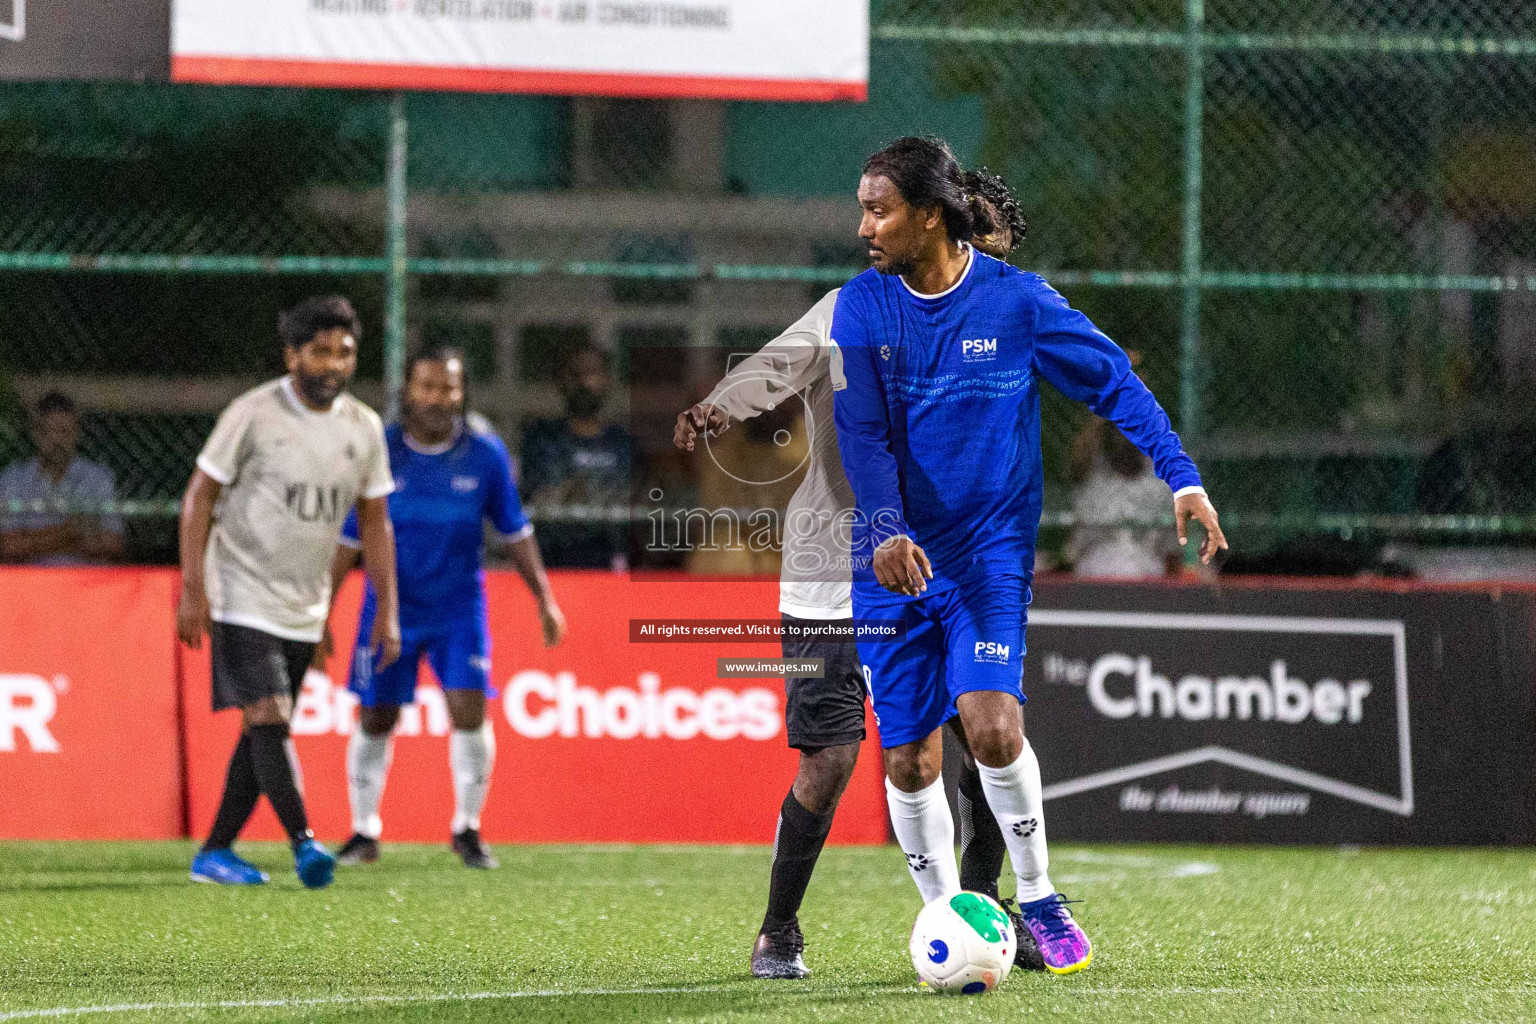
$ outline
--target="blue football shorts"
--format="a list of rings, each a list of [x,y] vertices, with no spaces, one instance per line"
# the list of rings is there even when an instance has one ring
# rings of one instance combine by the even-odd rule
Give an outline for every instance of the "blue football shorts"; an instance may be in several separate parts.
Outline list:
[[[420,660],[425,657],[443,690],[475,690],[485,693],[489,700],[498,694],[490,680],[490,641],[487,618],[484,610],[435,623],[402,623],[402,645],[399,659],[384,669],[375,671],[368,640],[372,627],[372,608],[365,608],[359,624],[358,639],[351,665],[349,689],[357,695],[362,706],[395,705],[405,706],[414,703]]]
[[[1031,596],[1029,577],[1021,574],[992,576],[963,583],[932,580],[926,593],[915,598],[892,594],[873,584],[854,586],[853,609],[855,620],[901,620],[905,625],[904,637],[880,642],[858,641],[858,652],[870,691],[882,747],[888,748],[921,740],[956,715],[956,700],[963,693],[983,690],[1010,693],[1023,703],[1022,680],[1026,615]]]

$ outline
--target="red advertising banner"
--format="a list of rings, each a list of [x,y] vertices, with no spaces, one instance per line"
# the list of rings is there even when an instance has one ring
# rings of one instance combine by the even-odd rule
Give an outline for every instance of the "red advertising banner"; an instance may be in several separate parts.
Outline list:
[[[501,693],[489,706],[499,751],[482,829],[491,842],[772,842],[779,805],[794,774],[797,755],[784,744],[782,680],[717,678],[719,656],[778,656],[778,643],[630,644],[628,619],[658,616],[777,619],[775,582],[638,582],[610,573],[555,572],[551,579],[571,627],[565,643],[552,650],[543,649],[532,602],[516,574],[491,573],[488,581],[493,639],[493,677]],[[293,722],[313,829],[325,840],[341,840],[351,831],[344,770],[347,738],[355,724],[356,699],[346,690],[346,672],[360,600],[361,576],[354,575],[337,600],[337,654],[326,675],[311,672]],[[448,765],[448,717],[441,693],[424,667],[416,705],[403,715],[381,815],[387,841],[447,842],[453,802]],[[210,712],[207,650],[183,651],[192,833],[201,836],[211,824],[238,729],[237,714]],[[884,843],[888,829],[873,720],[868,744],[829,838],[834,843]],[[264,800],[246,834],[252,838],[280,839],[282,835]]]
[[[174,623],[175,573],[162,570],[0,568],[0,839],[168,839],[183,834]]]

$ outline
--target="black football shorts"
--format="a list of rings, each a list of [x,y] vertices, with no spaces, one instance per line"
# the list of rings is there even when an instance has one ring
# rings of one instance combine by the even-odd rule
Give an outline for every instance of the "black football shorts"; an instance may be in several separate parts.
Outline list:
[[[788,746],[802,750],[861,742],[865,737],[865,710],[867,693],[856,645],[851,639],[831,640],[822,638],[796,639],[785,638],[781,641],[782,656],[787,659],[821,658],[824,663],[824,678],[786,677],[785,718]],[[792,625],[803,628],[829,625],[829,620],[805,620],[783,613],[782,620],[787,631]],[[846,626],[852,620],[841,620]]]
[[[284,639],[258,629],[214,621],[211,629],[212,693],[213,710],[217,711],[248,706],[264,698],[285,695],[296,700],[317,644]]]

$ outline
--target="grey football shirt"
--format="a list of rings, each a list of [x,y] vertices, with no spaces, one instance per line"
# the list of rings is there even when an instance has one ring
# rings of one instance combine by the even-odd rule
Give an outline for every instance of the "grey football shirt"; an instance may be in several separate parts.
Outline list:
[[[703,404],[719,406],[734,420],[747,420],[797,396],[803,401],[810,446],[807,473],[785,509],[780,590],[780,612],[807,619],[847,618],[852,615],[850,545],[854,497],[842,467],[834,422],[833,383],[841,374],[840,353],[829,336],[838,290],[834,290],[817,302],[801,319],[742,362],[723,378]]]
[[[286,376],[238,397],[223,413],[197,461],[198,468],[223,486],[205,559],[208,596],[214,621],[255,628],[286,639],[315,642],[320,639],[330,600],[330,565],[345,517],[358,499],[388,495],[394,489],[380,418],[372,409],[348,394],[340,395],[327,413],[316,412],[303,405]]]

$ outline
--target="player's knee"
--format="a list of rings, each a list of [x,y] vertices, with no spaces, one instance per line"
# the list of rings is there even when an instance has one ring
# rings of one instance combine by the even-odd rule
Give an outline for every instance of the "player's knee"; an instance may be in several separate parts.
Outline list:
[[[254,727],[286,724],[291,716],[291,702],[285,698],[273,697],[265,697],[241,708],[243,728],[250,729]]]
[[[448,690],[445,695],[450,720],[454,729],[460,731],[473,731],[481,728],[485,720],[486,704],[484,694],[473,690]]]
[[[370,736],[386,736],[393,732],[398,720],[400,709],[398,705],[377,705],[373,707],[362,707],[359,712],[359,725],[363,732]]]
[[[1015,720],[1001,718],[970,727],[967,734],[971,753],[975,760],[990,767],[1004,767],[1016,761],[1022,752],[1022,733]]]
[[[887,776],[896,788],[909,793],[925,789],[936,781],[942,769],[942,763],[925,757],[922,749],[915,744],[908,748],[894,748],[885,752],[885,765]]]
[[[813,752],[803,752],[794,786],[795,799],[807,810],[814,814],[827,814],[835,810],[857,764],[858,744],[849,744],[819,749]]]
[[[802,776],[796,779],[793,790],[795,798],[807,812],[818,815],[824,815],[833,812],[840,800],[842,789],[829,779],[824,777],[809,777]]]

